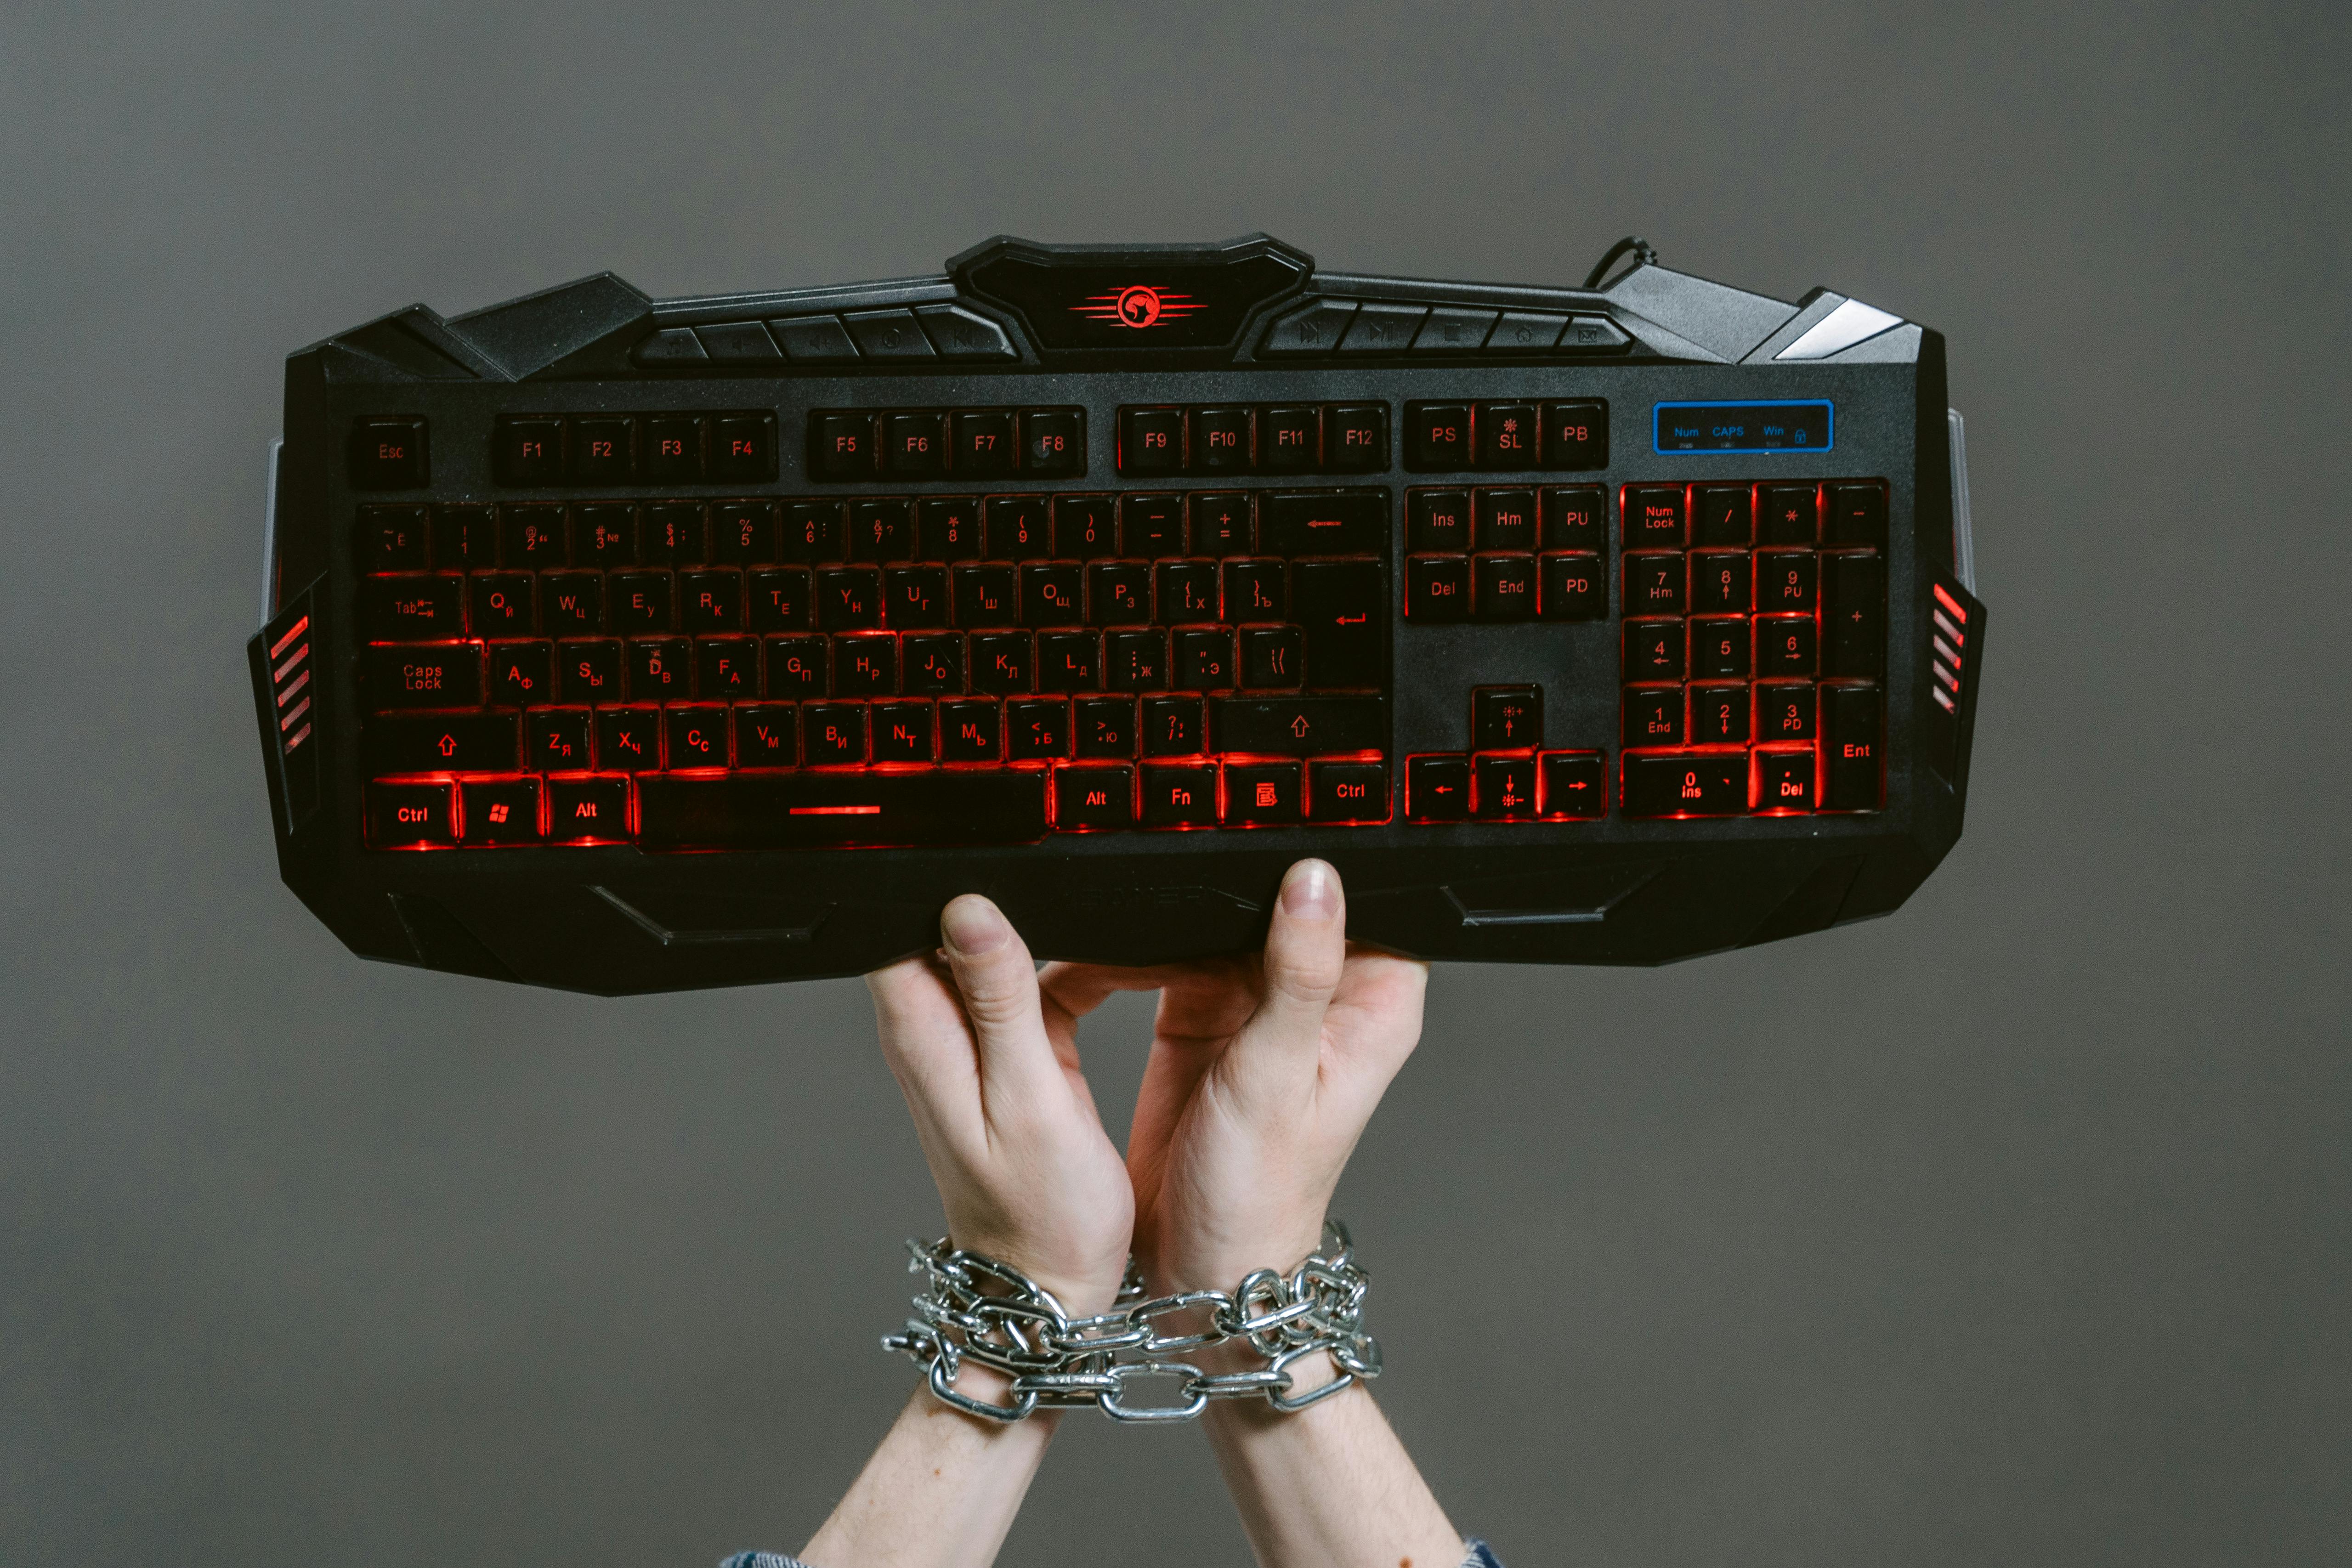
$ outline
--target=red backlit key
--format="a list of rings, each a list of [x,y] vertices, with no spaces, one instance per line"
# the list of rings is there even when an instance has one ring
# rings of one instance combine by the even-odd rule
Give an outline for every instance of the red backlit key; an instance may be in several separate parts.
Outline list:
[[[1081,600],[1083,569],[1076,564],[1031,564],[1021,569],[1021,624],[1031,627],[1068,626],[1082,624],[1084,620]]]
[[[793,708],[782,703],[739,706],[732,714],[737,766],[748,768],[790,768],[797,762],[797,727]]]
[[[1408,502],[1407,550],[1417,553],[1466,553],[1470,547],[1470,497],[1467,491],[1418,491],[1411,492]]]
[[[469,844],[537,843],[541,838],[540,817],[541,782],[537,778],[493,782],[469,782],[460,786],[463,821],[463,841]]]
[[[465,772],[511,772],[517,768],[520,752],[518,720],[514,714],[476,714],[380,716],[368,720],[364,733],[364,747],[369,771],[378,774]]]
[[[932,696],[959,695],[964,691],[963,638],[950,633],[935,635],[910,635],[902,640],[902,689],[911,695]]]
[[[591,715],[587,709],[538,709],[525,716],[526,766],[543,773],[586,769],[591,764]]]
[[[828,643],[823,637],[781,637],[769,639],[766,647],[767,675],[765,695],[791,699],[820,699],[828,694],[830,664]]]
[[[1759,617],[1755,623],[1755,664],[1757,675],[1763,677],[1809,677],[1815,674],[1817,638],[1814,620],[1810,617]]]
[[[1001,758],[1001,716],[998,706],[990,700],[943,702],[938,707],[940,758],[945,763],[993,763]]]
[[[556,700],[578,704],[602,704],[622,701],[623,686],[621,645],[613,640],[561,643],[555,646]]]
[[[596,712],[597,766],[612,771],[639,772],[654,769],[660,766],[659,710],[652,707],[604,708]]]
[[[1308,768],[1308,818],[1317,822],[1383,822],[1389,819],[1387,768],[1383,764],[1351,762],[1310,762]]]
[[[1105,685],[1111,690],[1135,692],[1150,690],[1165,685],[1167,633],[1157,630],[1144,631],[1113,631],[1105,635]]]
[[[1606,814],[1606,770],[1603,754],[1596,751],[1543,753],[1538,759],[1542,814],[1549,817],[1591,819]]]
[[[357,536],[362,570],[370,572],[423,570],[428,563],[425,510],[423,507],[360,507]]]
[[[1818,498],[1813,486],[1766,486],[1760,491],[1759,542],[1768,545],[1793,545],[1810,548],[1818,540]]]
[[[1690,741],[1696,745],[1745,744],[1748,739],[1749,706],[1748,688],[1745,685],[1701,686],[1691,688],[1689,703]]]
[[[373,646],[366,650],[363,670],[363,688],[369,704],[376,708],[472,707],[481,703],[482,655],[472,643],[455,643],[443,645]]]
[[[856,503],[852,507],[849,531],[850,559],[864,561],[893,561],[908,559],[913,544],[913,522],[910,503],[901,500],[877,500]]]
[[[1071,754],[1070,707],[1066,700],[1032,699],[1006,703],[1004,715],[1008,758],[1014,761],[1066,758]]]
[[[1681,487],[1651,487],[1629,486],[1624,493],[1622,506],[1623,544],[1627,549],[1679,549],[1686,543],[1686,524],[1684,492]]]
[[[836,561],[845,558],[845,510],[842,502],[804,501],[789,503],[785,507],[780,536],[781,559],[808,562]]]
[[[1139,727],[1147,756],[1178,757],[1200,754],[1205,749],[1203,707],[1201,698],[1182,696],[1159,696],[1143,699]]]
[[[1745,679],[1750,673],[1750,628],[1747,619],[1696,619],[1690,623],[1689,646],[1690,674],[1696,679]]]
[[[1181,690],[1206,691],[1234,687],[1234,633],[1228,629],[1185,628],[1174,633],[1174,672],[1171,684]]]
[[[1253,825],[1295,823],[1303,818],[1300,763],[1232,765],[1224,768],[1223,820],[1226,823]]]
[[[607,599],[608,625],[611,630],[625,633],[668,631],[672,626],[673,580],[667,572],[624,572],[611,576]]]
[[[455,842],[449,784],[399,784],[370,783],[367,788],[367,842],[375,849],[425,845],[445,845]]]
[[[1483,489],[1476,492],[1475,508],[1475,548],[1481,551],[1532,552],[1538,540],[1535,491]]]
[[[627,685],[629,700],[639,703],[683,699],[692,694],[692,644],[685,638],[637,639],[628,644]]]
[[[808,570],[798,569],[780,569],[751,572],[746,582],[749,627],[755,632],[798,630],[810,625],[812,603],[812,580]]]
[[[1757,687],[1757,740],[1760,745],[1780,742],[1808,742],[1814,738],[1816,731],[1815,688],[1809,684],[1767,683]]]
[[[1748,762],[1745,753],[1704,755],[1627,756],[1622,759],[1622,808],[1629,816],[1727,815],[1744,813],[1748,807]]]
[[[1089,623],[1098,626],[1110,625],[1138,626],[1150,622],[1151,568],[1139,560],[1093,564],[1087,572],[1087,604]]]
[[[1380,562],[1369,560],[1307,561],[1293,568],[1292,617],[1305,629],[1307,682],[1318,688],[1370,687],[1381,684],[1387,672],[1381,654],[1381,631],[1388,611],[1386,575]],[[1229,602],[1227,619],[1241,619]]]
[[[759,643],[752,638],[708,638],[696,643],[696,695],[708,700],[750,699],[760,695]]]
[[[1090,632],[1050,632],[1038,633],[1036,643],[1037,667],[1036,685],[1041,692],[1076,693],[1099,689],[1100,650],[1097,633]]]
[[[804,755],[811,767],[860,764],[866,760],[866,709],[861,704],[810,704],[802,708]]]
[[[1527,556],[1484,556],[1475,558],[1475,613],[1481,621],[1515,621],[1533,618],[1536,606],[1534,559]]]
[[[549,780],[549,839],[553,841],[572,842],[594,841],[619,841],[627,839],[628,781],[624,779],[598,778]]]
[[[870,711],[873,760],[877,763],[925,764],[932,762],[933,714],[931,705],[922,701],[899,701],[874,704]]]
[[[1685,623],[1679,621],[1629,621],[1624,623],[1622,668],[1625,680],[1637,682],[1680,681],[1685,672]]]
[[[1217,821],[1217,775],[1214,767],[1161,767],[1141,768],[1142,825],[1150,828],[1211,827]]]
[[[1694,493],[1693,542],[1699,546],[1726,546],[1744,549],[1751,543],[1753,535],[1753,507],[1749,487],[1744,486],[1697,486]]]
[[[1017,581],[1014,568],[1003,566],[958,567],[951,571],[955,624],[963,628],[1008,627],[1019,624],[1017,603]]]
[[[1163,563],[1157,568],[1157,619],[1163,624],[1217,621],[1219,602],[1216,565],[1211,561],[1189,560]]]
[[[1607,588],[1601,555],[1576,553],[1541,556],[1538,589],[1538,615],[1546,621],[1599,620],[1607,614]]]
[[[1459,556],[1413,558],[1407,562],[1407,589],[1405,612],[1409,619],[1437,622],[1466,620],[1470,596],[1470,570],[1468,559]],[[1605,593],[1601,610],[1605,613]]]
[[[1054,776],[1055,826],[1063,831],[1118,830],[1133,826],[1133,770],[1126,767],[1075,767],[1055,768]]]
[[[1606,548],[1607,505],[1605,492],[1596,486],[1553,487],[1541,492],[1541,528],[1544,549],[1602,552]]]
[[[891,567],[883,572],[884,611],[886,623],[902,629],[945,627],[949,615],[949,579],[946,568],[939,566]]]
[[[1810,748],[1799,751],[1759,751],[1757,755],[1758,795],[1756,809],[1759,811],[1811,811],[1814,803],[1816,753]]]
[[[973,635],[971,640],[970,684],[974,691],[1000,695],[1025,693],[1034,689],[1034,655],[1030,635],[1025,632],[992,632]]]
[[[984,772],[930,769],[886,773],[785,774],[651,778],[639,783],[640,841],[648,848],[794,849],[871,845],[1020,843],[1036,841],[1047,832],[1045,770],[1027,769]]]
[[[418,575],[415,576],[362,578],[358,586],[361,623],[369,635],[390,640],[422,640],[452,638],[464,634],[462,602],[466,580],[455,575]]]
[[[740,630],[743,618],[743,577],[731,570],[680,573],[678,579],[682,630],[698,634]]]
[[[1179,497],[1171,495],[1127,496],[1120,503],[1120,551],[1125,556],[1140,559],[1181,555],[1183,548],[1182,508]]]
[[[1831,810],[1874,810],[1882,804],[1880,745],[1884,720],[1878,687],[1865,685],[1827,685],[1821,688],[1821,724],[1825,779],[1822,807]]]
[[[1474,759],[1473,784],[1475,815],[1483,820],[1513,820],[1531,818],[1536,814],[1536,764],[1532,758],[1480,757]]]
[[[1627,615],[1675,615],[1683,612],[1685,606],[1686,559],[1679,553],[1644,553],[1627,554],[1623,559],[1623,603]]]
[[[1110,499],[1106,497],[1055,497],[1052,506],[1053,554],[1056,559],[1083,560],[1114,553],[1113,513]]]
[[[1075,754],[1081,758],[1123,759],[1134,757],[1136,749],[1136,705],[1133,698],[1088,697],[1075,704]]]
[[[819,570],[815,573],[814,594],[818,627],[830,630],[872,627],[879,623],[881,591],[879,572],[871,568],[843,568]]]
[[[593,572],[551,573],[541,580],[541,609],[544,629],[552,636],[590,636],[602,629],[604,578]]]
[[[1627,688],[1622,700],[1622,743],[1629,747],[1678,746],[1684,742],[1684,694],[1680,687]]]
[[[499,517],[502,563],[511,569],[541,570],[566,565],[564,514],[560,507],[519,507],[502,508]]]
[[[1758,551],[1755,570],[1757,610],[1761,612],[1811,612],[1816,602],[1817,558],[1811,551]]]
[[[835,696],[890,696],[898,692],[897,639],[885,635],[840,635],[833,641],[832,662]]]
[[[772,507],[764,504],[739,503],[713,507],[710,518],[710,538],[714,560],[741,565],[767,564],[777,559],[776,525]]]
[[[1690,557],[1690,607],[1695,613],[1739,613],[1748,611],[1752,572],[1749,556],[1744,551],[1699,551]]]
[[[1468,820],[1470,806],[1470,777],[1468,758],[1458,756],[1424,756],[1407,758],[1407,815],[1413,821],[1457,821]]]
[[[979,507],[977,500],[967,498],[929,498],[919,503],[917,510],[917,556],[922,561],[950,562],[975,559],[979,551]]]
[[[533,706],[549,702],[554,695],[551,646],[548,643],[532,641],[488,643],[489,701],[495,705],[516,706]]]

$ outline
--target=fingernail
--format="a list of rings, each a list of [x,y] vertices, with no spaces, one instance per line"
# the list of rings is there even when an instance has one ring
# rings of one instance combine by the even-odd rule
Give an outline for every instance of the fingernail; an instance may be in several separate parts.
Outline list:
[[[1337,912],[1339,901],[1338,880],[1334,870],[1324,862],[1310,859],[1297,863],[1287,873],[1282,894],[1282,905],[1285,911],[1297,917],[1323,919],[1331,917]]]
[[[1009,923],[992,901],[978,895],[964,895],[954,900],[942,911],[941,930],[950,947],[965,956],[975,956],[990,953],[1003,946],[1013,934]]]

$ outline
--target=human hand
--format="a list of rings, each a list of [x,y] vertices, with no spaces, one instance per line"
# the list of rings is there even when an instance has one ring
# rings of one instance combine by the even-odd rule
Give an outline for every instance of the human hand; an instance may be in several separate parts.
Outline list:
[[[1073,1317],[1108,1310],[1122,1281],[1133,1228],[1134,1198],[1121,1157],[1105,1133],[1079,1065],[1075,1039],[1076,1009],[1042,990],[1029,949],[996,906],[984,897],[965,894],[942,911],[940,953],[911,957],[867,976],[884,1054],[907,1099],[956,1245],[1009,1263],[1051,1291]]]
[[[1286,1271],[1317,1248],[1335,1186],[1373,1109],[1420,1038],[1427,966],[1346,943],[1344,898],[1336,870],[1311,859],[1293,866],[1281,886],[1264,953],[1137,971],[1058,964],[1045,971],[1044,988],[1072,1017],[1088,1010],[1113,989],[1160,989],[1155,1035],[1134,1115],[1127,1162],[1136,1205],[1135,1249],[1154,1294],[1197,1289],[1230,1290],[1257,1268]]]

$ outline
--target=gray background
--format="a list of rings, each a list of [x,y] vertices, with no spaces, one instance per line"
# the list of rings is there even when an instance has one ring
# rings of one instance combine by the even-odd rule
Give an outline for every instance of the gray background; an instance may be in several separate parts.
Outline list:
[[[903,1293],[893,1249],[938,1211],[856,983],[603,1002],[358,963],[277,883],[240,645],[255,618],[262,465],[287,350],[415,298],[456,312],[608,267],[659,295],[920,273],[981,237],[1201,239],[1264,226],[1346,269],[1569,282],[1629,228],[1687,269],[1790,298],[1822,283],[1944,329],[1969,434],[1982,587],[1994,611],[1968,838],[1906,909],[1884,922],[1653,973],[1444,968],[1426,1033],[1341,1193],[1373,1268],[1388,1407],[1456,1519],[1526,1563],[2316,1563],[2351,1539],[2345,883],[2347,16],[2342,6],[1948,8],[1929,21],[1873,6],[828,11],[609,5],[120,8],[16,4],[0,22],[0,507],[6,508],[0,622],[0,1562],[701,1564],[741,1544],[799,1545],[894,1411],[908,1374],[873,1345]],[[1199,1437],[1081,1419],[1060,1437],[1005,1560],[1041,1564],[1244,1560]],[[1123,1126],[1144,1014],[1123,1005],[1086,1035],[1101,1094]]]

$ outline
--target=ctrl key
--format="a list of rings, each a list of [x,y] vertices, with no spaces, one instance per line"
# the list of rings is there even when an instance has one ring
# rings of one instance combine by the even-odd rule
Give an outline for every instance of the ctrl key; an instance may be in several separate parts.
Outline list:
[[[368,846],[378,849],[446,846],[455,842],[449,784],[393,784],[371,782],[366,789],[366,826]]]

